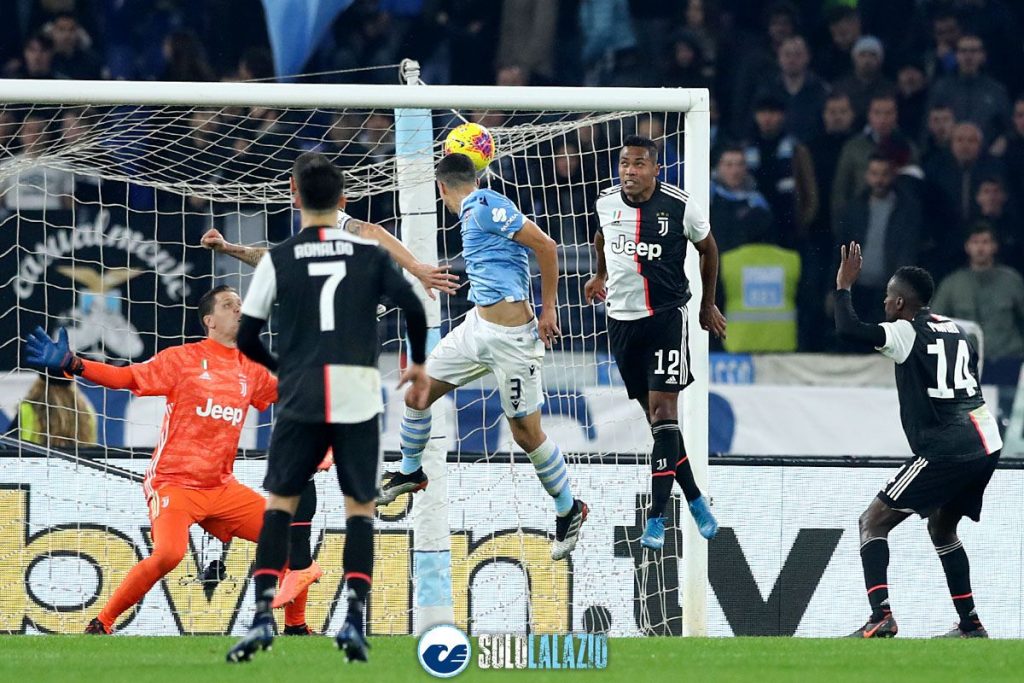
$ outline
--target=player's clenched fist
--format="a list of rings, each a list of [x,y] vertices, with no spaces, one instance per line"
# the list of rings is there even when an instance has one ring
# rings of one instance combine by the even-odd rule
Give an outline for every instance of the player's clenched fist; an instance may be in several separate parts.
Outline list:
[[[215,251],[222,251],[227,243],[222,234],[216,228],[211,228],[201,237],[201,245],[205,248]]]

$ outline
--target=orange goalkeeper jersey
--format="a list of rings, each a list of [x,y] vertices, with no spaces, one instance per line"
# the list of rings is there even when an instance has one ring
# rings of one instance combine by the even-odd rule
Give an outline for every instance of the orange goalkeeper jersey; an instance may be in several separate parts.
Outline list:
[[[164,485],[198,489],[216,488],[234,480],[233,465],[243,424],[250,404],[261,411],[277,400],[277,380],[262,366],[251,361],[238,351],[209,339],[163,350],[146,362],[130,366],[135,382],[134,393],[141,396],[158,395],[166,396],[167,400],[159,441],[145,476],[144,485],[147,498]]]

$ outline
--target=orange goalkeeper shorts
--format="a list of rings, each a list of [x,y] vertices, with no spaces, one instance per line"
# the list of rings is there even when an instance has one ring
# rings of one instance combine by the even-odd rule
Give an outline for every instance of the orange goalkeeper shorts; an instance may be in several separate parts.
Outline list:
[[[213,489],[191,489],[172,486],[163,486],[149,499],[149,511],[151,522],[157,528],[160,515],[169,510],[187,515],[190,524],[198,524],[213,536],[224,542],[236,537],[254,542],[258,541],[266,505],[265,498],[252,489],[234,480],[227,485]]]

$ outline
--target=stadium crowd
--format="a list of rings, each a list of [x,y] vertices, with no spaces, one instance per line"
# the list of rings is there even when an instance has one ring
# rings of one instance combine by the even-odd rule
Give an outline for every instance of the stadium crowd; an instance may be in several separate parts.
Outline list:
[[[338,18],[305,70],[326,82],[396,82],[394,69],[365,70],[413,57],[421,61],[425,82],[462,84],[710,87],[712,97],[712,226],[723,256],[721,294],[726,315],[741,320],[758,306],[745,295],[755,290],[772,301],[774,332],[765,335],[763,322],[736,326],[724,346],[729,351],[824,351],[841,349],[830,330],[837,244],[855,239],[864,245],[864,272],[853,294],[859,311],[879,318],[886,279],[900,265],[928,267],[940,284],[936,303],[947,314],[978,321],[985,333],[986,368],[1013,378],[1024,356],[1024,243],[1020,218],[1024,204],[1024,3],[995,0],[843,0],[812,2],[737,0],[358,0]],[[203,81],[275,78],[259,1],[168,0],[154,5],[110,0],[20,0],[0,29],[3,75],[14,78],[118,78]],[[495,174],[562,244],[588,244],[593,226],[587,217],[597,192],[614,178],[615,142],[599,131],[583,127],[525,160],[496,160]],[[237,113],[246,123],[233,144],[234,164],[209,163],[210,182],[285,174],[298,150],[282,152],[296,136],[283,112],[263,109]],[[331,151],[342,165],[385,159],[394,151],[386,114],[373,121],[342,114],[320,125],[318,148]],[[32,154],[33,145],[82,112],[68,109],[56,123],[2,113],[0,140],[5,154]],[[671,116],[641,119],[636,127],[661,143],[667,181],[680,183],[681,122]],[[220,116],[195,114],[178,153],[198,160],[228,122]],[[752,287],[736,270],[753,265],[763,274],[781,273],[778,288]],[[386,221],[394,212],[386,197],[365,208],[372,220]],[[511,117],[491,111],[473,117],[488,126],[500,126]],[[459,249],[458,231],[444,231],[446,253]],[[240,210],[235,237],[246,238],[245,212]],[[525,188],[512,179],[531,178]]]

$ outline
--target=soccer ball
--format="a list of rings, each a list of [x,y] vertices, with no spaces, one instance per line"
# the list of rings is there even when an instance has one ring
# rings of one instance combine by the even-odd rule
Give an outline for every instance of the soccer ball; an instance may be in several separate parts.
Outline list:
[[[444,145],[444,154],[461,153],[470,157],[477,171],[481,171],[487,167],[494,157],[495,149],[493,138],[487,128],[475,123],[464,123],[450,131],[446,138]]]

